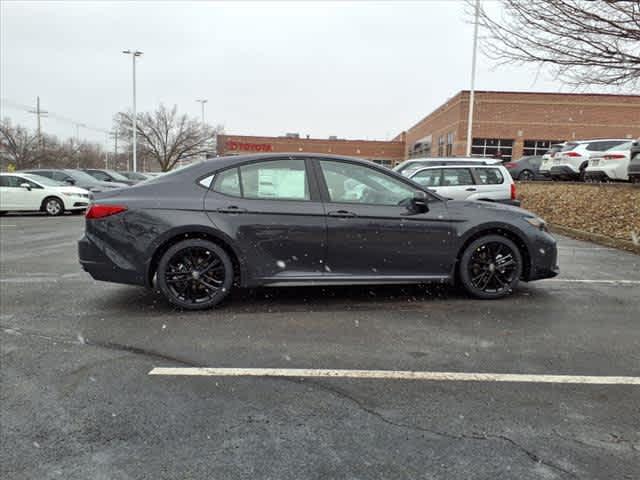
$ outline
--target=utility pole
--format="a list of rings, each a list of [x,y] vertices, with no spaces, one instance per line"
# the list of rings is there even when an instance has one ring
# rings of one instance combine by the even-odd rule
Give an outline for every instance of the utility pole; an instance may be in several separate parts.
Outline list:
[[[135,173],[137,170],[137,150],[136,146],[137,124],[136,101],[136,57],[141,56],[143,52],[135,50],[125,50],[121,53],[132,55],[133,83],[133,126],[132,130],[133,170]]]
[[[48,112],[41,109],[40,104],[40,98],[41,97],[37,96],[36,106],[36,110],[29,110],[29,114],[30,113],[36,114],[37,118],[37,131],[38,145],[42,154],[43,147],[44,147],[43,143],[43,139],[41,129],[41,117],[46,116]],[[38,160],[38,168],[42,167],[41,166],[41,155],[39,155]]]
[[[80,127],[87,127],[87,125],[82,123],[74,122],[75,127],[76,131],[76,135],[75,136],[78,147],[78,150],[76,156],[76,163],[78,170],[80,167],[80,154],[79,156],[80,150],[80,142],[79,131]]]
[[[114,169],[117,169],[118,165],[118,134],[117,129],[109,134],[113,139],[114,137]]]
[[[474,107],[476,66],[478,35],[478,30],[480,6],[480,0],[475,0],[475,6],[474,33],[473,42],[472,63],[471,80],[469,100],[468,115],[467,136],[466,155],[467,157],[471,156],[472,138],[472,131]]]

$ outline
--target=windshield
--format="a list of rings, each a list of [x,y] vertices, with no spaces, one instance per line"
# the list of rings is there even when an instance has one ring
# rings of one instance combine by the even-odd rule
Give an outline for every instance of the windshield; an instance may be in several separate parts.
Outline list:
[[[28,179],[46,186],[58,187],[59,186],[68,186],[68,184],[50,179],[50,178],[33,174],[24,174],[23,176]]]
[[[105,172],[109,174],[114,180],[119,181],[125,182],[129,182],[129,179],[120,173],[113,170],[105,170]]]
[[[95,178],[86,172],[75,170],[65,171],[64,172],[78,182],[85,184],[89,184],[98,185],[101,183]]]

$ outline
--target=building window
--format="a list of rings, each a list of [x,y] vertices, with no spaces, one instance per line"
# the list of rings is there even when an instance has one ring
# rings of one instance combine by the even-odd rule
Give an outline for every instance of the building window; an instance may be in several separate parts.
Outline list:
[[[446,153],[447,158],[452,156],[453,146],[454,136],[454,132],[451,132],[447,134]]]
[[[384,159],[370,159],[372,162],[386,167],[392,167],[394,162],[392,160]]]
[[[416,142],[413,146],[409,153],[408,158],[418,158],[430,156],[431,150],[431,142]]]
[[[495,158],[499,158],[505,161],[510,161],[512,158],[513,139],[495,139],[473,138],[472,147],[472,156]]]
[[[440,136],[439,138],[438,136],[438,157],[443,157],[445,152],[445,138],[444,136]]]
[[[562,143],[562,141],[554,140],[524,140],[523,156],[542,156],[549,150],[551,145],[558,143]]]

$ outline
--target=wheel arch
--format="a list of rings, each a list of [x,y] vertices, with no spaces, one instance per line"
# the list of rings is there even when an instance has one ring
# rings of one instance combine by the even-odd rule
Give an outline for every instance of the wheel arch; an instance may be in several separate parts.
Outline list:
[[[459,248],[456,255],[455,269],[454,274],[457,278],[460,260],[465,250],[471,243],[479,238],[490,235],[499,235],[513,241],[518,248],[523,260],[522,279],[529,278],[531,270],[531,256],[528,244],[524,239],[525,235],[514,227],[504,224],[493,224],[489,225],[483,225],[476,228],[469,232],[463,237]]]
[[[46,204],[48,200],[53,199],[57,200],[61,203],[63,210],[66,210],[66,206],[63,199],[58,196],[58,195],[54,194],[50,194],[45,196],[41,202],[40,209],[40,211],[45,211]]]
[[[170,247],[181,241],[195,238],[209,240],[221,247],[230,257],[233,265],[235,278],[234,283],[242,284],[247,278],[246,266],[243,257],[230,239],[220,231],[200,225],[187,225],[167,231],[150,246],[152,253],[147,264],[145,275],[145,282],[147,286],[152,286],[154,277],[161,257]]]

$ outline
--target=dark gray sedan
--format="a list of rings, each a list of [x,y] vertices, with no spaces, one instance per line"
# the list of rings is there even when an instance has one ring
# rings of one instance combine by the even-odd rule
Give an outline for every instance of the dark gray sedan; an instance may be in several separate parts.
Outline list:
[[[449,201],[393,171],[364,160],[317,154],[263,154],[220,158],[190,166],[126,189],[96,195],[95,203],[87,210],[85,235],[79,242],[80,264],[97,280],[157,287],[171,303],[186,309],[206,309],[219,303],[233,287],[319,285],[387,284],[458,281],[472,295],[486,300],[510,295],[520,280],[530,281],[554,276],[558,273],[556,243],[542,219],[523,209],[487,202]]]
[[[539,172],[542,161],[542,156],[522,156],[519,160],[508,162],[504,164],[514,180],[522,180],[527,181],[546,178]]]

